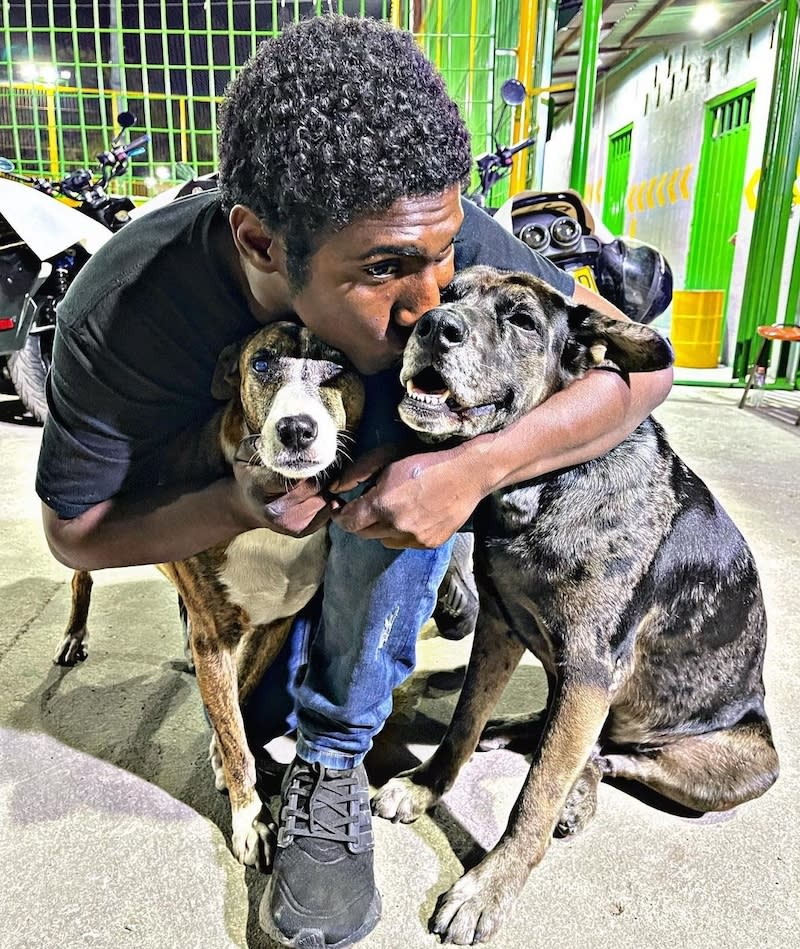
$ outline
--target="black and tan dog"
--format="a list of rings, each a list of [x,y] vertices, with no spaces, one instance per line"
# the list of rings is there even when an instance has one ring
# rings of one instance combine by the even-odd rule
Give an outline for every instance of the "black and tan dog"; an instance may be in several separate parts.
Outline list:
[[[327,552],[327,533],[324,529],[299,540],[262,528],[241,534],[228,544],[216,546],[184,561],[158,565],[176,586],[187,608],[191,650],[200,692],[213,728],[210,755],[218,788],[229,792],[232,815],[232,851],[246,865],[264,862],[267,825],[255,784],[255,763],[247,744],[240,706],[283,645],[294,615],[308,603],[322,581]],[[266,326],[220,358],[214,385],[215,395],[231,399],[199,439],[191,439],[192,452],[187,458],[181,446],[171,448],[173,477],[179,468],[189,476],[231,465],[243,445],[263,486],[279,493],[293,480],[318,477],[323,483],[343,457],[347,442],[358,425],[364,403],[363,384],[342,355],[302,328],[287,322]],[[73,577],[72,612],[65,637],[56,653],[55,662],[68,666],[85,657],[86,625],[92,582],[89,572],[76,571]]]
[[[765,711],[762,676],[766,623],[756,567],[743,538],[702,482],[672,452],[659,425],[649,418],[617,447],[596,460],[495,492],[476,512],[476,565],[481,611],[463,692],[444,741],[429,762],[390,781],[373,800],[374,813],[393,820],[412,821],[439,801],[473,751],[489,715],[526,648],[540,659],[550,683],[547,707],[540,715],[529,774],[499,845],[442,897],[431,925],[446,943],[469,944],[489,939],[508,914],[531,869],[540,861],[556,828],[567,834],[581,829],[594,814],[598,782],[605,776],[635,780],[695,811],[725,810],[763,794],[777,778],[778,764]],[[475,268],[456,278],[446,303],[421,318],[406,348],[402,376],[408,390],[399,410],[406,423],[433,441],[499,430],[596,365],[614,365],[624,372],[656,370],[671,363],[670,345],[648,326],[612,320],[569,302],[531,276]]]

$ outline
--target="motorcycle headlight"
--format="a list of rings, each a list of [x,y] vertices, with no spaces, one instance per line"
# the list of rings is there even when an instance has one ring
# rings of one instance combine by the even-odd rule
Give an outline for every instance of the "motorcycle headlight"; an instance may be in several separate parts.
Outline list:
[[[551,237],[550,232],[547,227],[540,223],[533,223],[524,226],[519,233],[518,238],[534,250],[541,253],[545,251],[551,242]]]
[[[559,247],[565,249],[570,249],[576,246],[580,241],[582,234],[581,228],[578,222],[573,218],[565,215],[554,220],[550,227],[550,231],[553,243]]]

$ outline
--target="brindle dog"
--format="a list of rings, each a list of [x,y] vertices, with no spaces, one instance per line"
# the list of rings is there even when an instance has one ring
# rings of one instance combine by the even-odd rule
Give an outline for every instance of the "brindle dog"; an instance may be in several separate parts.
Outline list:
[[[327,555],[327,531],[321,530],[301,539],[285,536],[266,529],[255,529],[183,561],[158,565],[178,590],[187,608],[190,644],[200,692],[212,726],[210,756],[218,789],[228,789],[232,815],[232,852],[243,864],[262,865],[269,860],[267,813],[256,790],[255,762],[247,743],[240,706],[282,647],[295,614],[307,604],[321,583]],[[270,324],[221,355],[212,389],[216,397],[231,399],[200,436],[179,440],[168,449],[170,477],[173,482],[208,472],[227,473],[244,445],[249,463],[261,466],[254,474],[264,489],[283,493],[294,480],[317,477],[324,483],[341,460],[360,419],[365,401],[362,383],[343,355],[292,322]],[[86,658],[87,619],[92,583],[89,572],[75,571],[72,584],[72,611],[66,633],[54,660],[65,666]]]
[[[542,661],[550,688],[529,773],[499,845],[442,897],[431,924],[444,941],[465,945],[489,939],[507,916],[531,869],[541,860],[556,829],[571,834],[583,828],[595,812],[598,783],[605,777],[630,778],[695,811],[725,810],[763,794],[777,778],[778,763],[765,710],[762,677],[766,621],[756,568],[746,543],[704,484],[671,450],[659,425],[649,417],[621,444],[598,459],[495,492],[476,511],[476,565],[481,611],[466,679],[451,725],[440,747],[427,763],[390,781],[372,800],[376,815],[411,822],[434,805],[449,788],[476,745],[487,718],[527,647]],[[456,277],[446,302],[420,319],[406,349],[402,374],[408,390],[399,410],[406,423],[432,441],[473,436],[505,427],[594,366],[613,366],[623,373],[656,370],[671,364],[670,345],[648,326],[613,320],[571,303],[532,276],[475,268]]]

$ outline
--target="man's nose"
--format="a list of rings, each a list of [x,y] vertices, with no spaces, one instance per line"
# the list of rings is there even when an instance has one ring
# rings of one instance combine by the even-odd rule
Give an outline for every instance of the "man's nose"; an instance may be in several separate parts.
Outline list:
[[[424,267],[403,289],[403,295],[397,302],[394,313],[394,318],[397,325],[412,328],[426,312],[437,307],[440,303],[441,288],[450,280],[441,283],[439,271],[434,267]]]

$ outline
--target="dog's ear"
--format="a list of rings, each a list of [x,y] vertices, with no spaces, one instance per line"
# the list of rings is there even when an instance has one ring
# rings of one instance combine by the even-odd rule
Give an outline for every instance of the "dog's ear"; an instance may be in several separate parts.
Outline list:
[[[608,317],[584,305],[568,305],[568,316],[570,339],[565,350],[565,361],[576,363],[570,367],[578,370],[604,366],[618,369],[626,373],[655,371],[672,366],[674,355],[670,341],[650,327],[636,322]]]
[[[211,393],[213,398],[222,401],[229,401],[238,393],[240,385],[239,359],[242,347],[242,342],[236,342],[224,348],[218,358],[211,384]]]

